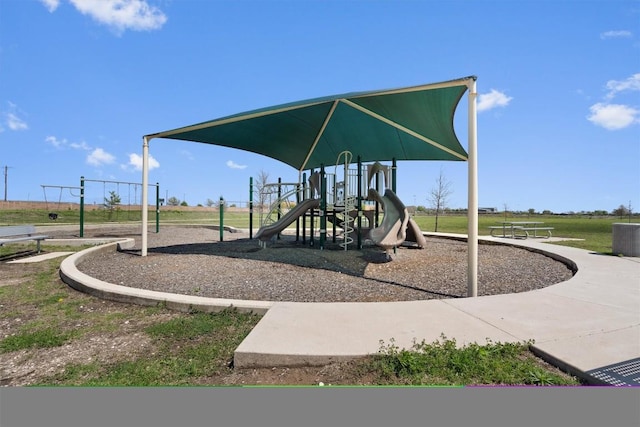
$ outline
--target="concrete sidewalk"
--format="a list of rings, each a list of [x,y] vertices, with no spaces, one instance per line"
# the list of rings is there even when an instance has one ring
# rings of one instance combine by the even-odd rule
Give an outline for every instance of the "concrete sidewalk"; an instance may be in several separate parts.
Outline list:
[[[496,342],[534,341],[533,350],[546,360],[594,384],[640,385],[640,258],[605,256],[578,249],[546,243],[539,239],[517,240],[482,236],[481,240],[492,241],[526,247],[573,261],[579,271],[568,281],[530,292],[472,298],[382,303],[302,303],[276,302],[236,350],[233,363],[239,367],[265,367],[281,365],[320,365],[375,353],[380,349],[381,343],[390,344],[392,339],[400,348],[410,348],[414,342],[432,342],[444,336],[463,345],[471,342],[486,343],[487,339]]]

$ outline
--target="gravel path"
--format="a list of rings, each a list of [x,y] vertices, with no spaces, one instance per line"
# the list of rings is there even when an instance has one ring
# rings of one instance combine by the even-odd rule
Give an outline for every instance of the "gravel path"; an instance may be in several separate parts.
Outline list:
[[[88,229],[84,237],[129,236],[136,238],[136,247],[130,250],[105,254],[87,259],[77,267],[88,275],[111,283],[152,290],[210,297],[253,300],[316,302],[399,301],[466,297],[467,242],[443,238],[427,238],[427,246],[424,250],[401,247],[389,262],[382,249],[368,244],[362,251],[352,250],[345,251],[330,242],[323,251],[295,241],[289,236],[270,244],[268,249],[260,249],[257,240],[248,240],[248,232],[225,233],[224,242],[219,242],[219,231],[205,227],[182,227],[162,226],[160,233],[148,234],[148,257],[140,257],[140,234],[135,229],[122,227]],[[504,245],[480,244],[479,249],[478,296],[522,292],[544,287],[570,279],[573,273],[567,266],[546,256],[523,249]]]

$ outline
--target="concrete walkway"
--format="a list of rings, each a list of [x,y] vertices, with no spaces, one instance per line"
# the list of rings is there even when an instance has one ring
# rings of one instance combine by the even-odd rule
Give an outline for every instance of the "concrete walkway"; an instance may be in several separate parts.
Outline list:
[[[578,266],[578,273],[570,280],[538,290],[522,293],[472,298],[382,303],[274,303],[263,318],[236,350],[234,360],[235,366],[246,367],[285,365],[321,364],[377,353],[383,340],[385,344],[393,343],[402,348],[410,348],[414,342],[433,342],[443,335],[461,345],[472,342],[486,343],[487,339],[496,342],[534,341],[533,350],[547,361],[595,384],[640,385],[640,259],[599,255],[585,250],[550,244],[538,239],[517,240],[500,238],[480,238],[486,240],[525,246],[571,260]]]
[[[579,271],[568,281],[530,292],[472,298],[380,303],[302,303],[229,300],[180,295],[129,288],[100,281],[81,273],[75,266],[81,258],[95,251],[115,250],[118,245],[131,246],[133,241],[123,241],[85,250],[66,258],[61,265],[61,276],[66,283],[79,290],[104,298],[141,304],[165,303],[168,307],[185,311],[195,308],[205,311],[217,311],[230,306],[246,311],[266,314],[235,351],[234,364],[239,367],[260,367],[310,365],[323,365],[333,361],[350,359],[379,352],[382,344],[393,343],[401,348],[410,348],[414,342],[432,342],[445,336],[461,345],[469,343],[534,341],[533,350],[546,360],[594,384],[621,385],[640,385],[640,258],[606,256],[579,249],[545,243],[543,239],[518,240],[495,237],[480,237],[484,240],[526,247],[575,264]],[[457,239],[465,236],[448,235]]]

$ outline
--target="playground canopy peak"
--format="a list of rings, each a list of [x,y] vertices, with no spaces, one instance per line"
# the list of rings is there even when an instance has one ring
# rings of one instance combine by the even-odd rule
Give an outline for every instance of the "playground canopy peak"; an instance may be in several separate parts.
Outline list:
[[[468,155],[457,138],[453,125],[455,110],[470,82],[477,80],[474,76],[444,82],[396,89],[349,93],[306,100],[259,109],[224,117],[201,123],[149,135],[145,138],[164,138],[205,143],[239,149],[264,155],[283,162],[301,171],[335,163],[340,153],[347,150],[360,157],[362,162],[398,160],[436,160],[467,161]]]

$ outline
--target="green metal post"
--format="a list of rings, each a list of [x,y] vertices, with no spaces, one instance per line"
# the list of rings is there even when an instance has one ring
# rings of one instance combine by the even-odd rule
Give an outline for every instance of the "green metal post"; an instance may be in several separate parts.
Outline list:
[[[326,209],[327,205],[326,194],[326,188],[327,184],[324,166],[322,163],[321,168],[321,191],[320,214],[320,249],[323,251],[326,237]]]
[[[277,192],[278,202],[277,210],[278,208],[277,215],[278,222],[281,218],[281,200],[280,200],[282,195],[281,186],[282,180],[280,176],[278,179],[278,188]],[[280,240],[281,236],[279,232],[277,235],[277,240]]]
[[[159,233],[160,223],[159,216],[160,218],[160,194],[159,183],[156,183],[156,233]]]
[[[224,236],[224,200],[222,196],[220,196],[219,205],[220,224],[219,229],[219,239],[222,243]]]
[[[302,215],[302,243],[306,243],[306,213]],[[302,174],[303,192],[303,199],[306,199],[306,193],[307,183],[306,172]],[[311,198],[313,198],[313,194],[311,194]]]
[[[84,176],[81,176],[80,183],[80,215],[79,219],[80,221],[80,225],[79,236],[82,237],[84,236]]]
[[[302,185],[301,183],[298,183],[296,194],[296,206],[300,204],[301,198],[300,196]],[[300,217],[296,218],[296,236],[295,241],[297,242],[299,241],[300,229]]]
[[[392,160],[392,175],[391,180],[392,180],[391,184],[393,193],[396,193],[396,171],[397,167],[396,164],[396,160],[394,157]],[[395,255],[397,252],[397,247],[394,246],[393,251]]]
[[[361,250],[363,246],[362,245],[362,165],[361,158],[359,155],[357,158],[357,166],[358,170],[357,175],[357,224],[358,229],[357,236],[357,246],[358,250]]]
[[[379,226],[379,214],[380,210],[379,203],[376,199],[375,204],[375,212],[374,216],[375,220],[374,222],[374,226],[377,227]],[[376,192],[380,193],[380,172],[377,172],[375,176],[375,188]]]
[[[249,236],[251,240],[253,237],[253,183],[253,177],[250,177],[249,188]]]

